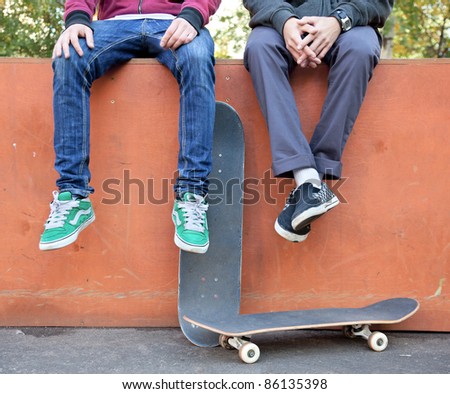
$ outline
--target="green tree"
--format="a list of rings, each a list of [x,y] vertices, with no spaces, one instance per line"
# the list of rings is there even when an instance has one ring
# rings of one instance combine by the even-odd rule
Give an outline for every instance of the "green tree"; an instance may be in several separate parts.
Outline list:
[[[4,0],[0,2],[0,56],[33,57],[50,57],[56,40],[63,28],[62,16],[64,0],[39,0],[35,1],[31,0]]]
[[[382,33],[384,41],[383,56],[398,58],[435,58],[450,57],[449,45],[450,33],[450,2],[446,1],[426,0],[396,0],[392,15],[387,21]],[[234,12],[223,14],[218,18],[218,28],[213,32],[216,42],[216,53],[218,57],[241,57],[250,30],[248,26],[249,15],[241,4]]]
[[[236,9],[230,11],[218,13],[212,17],[213,25],[214,26],[211,30],[215,43],[216,52],[215,53],[217,58],[238,58],[242,57],[246,41],[250,32],[250,28],[248,25],[250,18],[248,12],[241,3]]]
[[[449,45],[450,35],[450,2],[438,0],[397,0],[395,6],[393,15],[395,19],[395,31],[393,41],[393,49],[394,57],[403,58],[437,58],[450,57]]]
[[[450,33],[450,2],[446,0],[397,0],[392,15],[387,22],[383,32],[385,45],[383,53],[385,57],[405,58],[442,57],[450,57],[449,45]],[[63,22],[62,17],[64,0],[0,0],[0,56],[16,56],[47,57],[51,56],[53,46],[63,28]],[[248,26],[249,16],[241,2],[232,10],[221,11],[212,18],[213,24],[211,29],[216,45],[216,56],[223,58],[241,58],[250,29]]]

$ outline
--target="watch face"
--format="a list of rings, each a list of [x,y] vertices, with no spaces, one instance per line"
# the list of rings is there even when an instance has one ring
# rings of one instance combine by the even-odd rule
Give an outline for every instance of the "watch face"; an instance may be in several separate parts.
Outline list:
[[[342,29],[345,31],[347,31],[351,29],[351,22],[349,18],[347,17],[345,17],[342,21]]]
[[[345,12],[341,11],[338,11],[338,14],[341,22],[341,26],[343,31],[346,31],[350,30],[351,26],[351,21],[350,19]]]

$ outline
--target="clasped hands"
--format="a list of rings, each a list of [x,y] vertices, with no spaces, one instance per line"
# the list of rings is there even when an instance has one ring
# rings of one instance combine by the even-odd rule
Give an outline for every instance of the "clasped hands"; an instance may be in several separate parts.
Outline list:
[[[338,38],[341,32],[341,28],[339,23],[335,17],[304,17],[300,19],[294,18],[287,19],[283,29],[283,36],[285,41],[286,47],[289,51],[298,65],[304,68],[308,67],[315,68],[322,62],[322,60]]]

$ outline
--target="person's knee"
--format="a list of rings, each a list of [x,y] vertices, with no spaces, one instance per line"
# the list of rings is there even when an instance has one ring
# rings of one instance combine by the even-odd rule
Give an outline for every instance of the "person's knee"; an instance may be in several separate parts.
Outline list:
[[[214,62],[214,43],[212,39],[208,33],[202,31],[202,33],[189,43],[184,45],[180,47],[178,51],[180,57],[185,57],[192,64],[206,64]]]
[[[87,67],[86,56],[79,56],[73,48],[74,47],[70,47],[70,57],[66,58],[65,59],[64,55],[60,57],[55,57],[52,62],[52,67],[54,72],[56,76],[65,77],[63,78],[69,77],[75,73],[79,73],[83,74]]]
[[[64,81],[66,78],[73,79],[73,73],[75,70],[72,57],[66,58],[63,56],[59,57],[56,57],[53,59],[52,66],[54,74],[55,80],[59,80]]]
[[[215,62],[214,53],[214,47],[212,43],[211,47],[208,42],[202,41],[204,42],[194,40],[191,43],[184,45],[177,50],[175,55],[176,59],[176,70],[171,70],[175,75],[179,75],[177,78],[181,77],[186,88],[192,83],[195,85],[207,86],[209,87],[214,85],[215,79],[214,66]]]
[[[64,67],[64,58],[62,57],[55,57],[52,61],[52,67],[55,74],[60,74]]]
[[[352,34],[344,33],[346,39],[342,41],[340,49],[341,53],[352,58],[354,62],[364,64],[368,63],[374,66],[377,64],[380,56],[380,46],[375,31],[371,28],[367,27],[362,31],[351,31]]]
[[[360,40],[356,40],[350,48],[349,50],[351,51],[352,55],[355,59],[367,60],[368,59],[370,60],[375,57],[376,58],[380,56],[379,48],[378,46],[374,46],[369,43],[370,42]]]
[[[272,28],[259,27],[254,29],[250,35],[246,45],[244,56],[244,63],[248,70],[250,64],[254,61],[261,62],[268,57],[279,56],[281,52],[282,46],[279,44],[283,42],[278,32]]]

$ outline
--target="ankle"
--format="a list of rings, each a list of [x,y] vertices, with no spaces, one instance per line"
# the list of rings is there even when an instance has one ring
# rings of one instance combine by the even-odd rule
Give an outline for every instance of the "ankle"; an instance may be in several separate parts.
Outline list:
[[[320,189],[321,187],[321,179],[319,174],[315,168],[304,168],[300,169],[297,169],[293,171],[294,177],[296,184],[297,187],[300,186],[305,183],[309,183],[313,184],[313,186]]]

